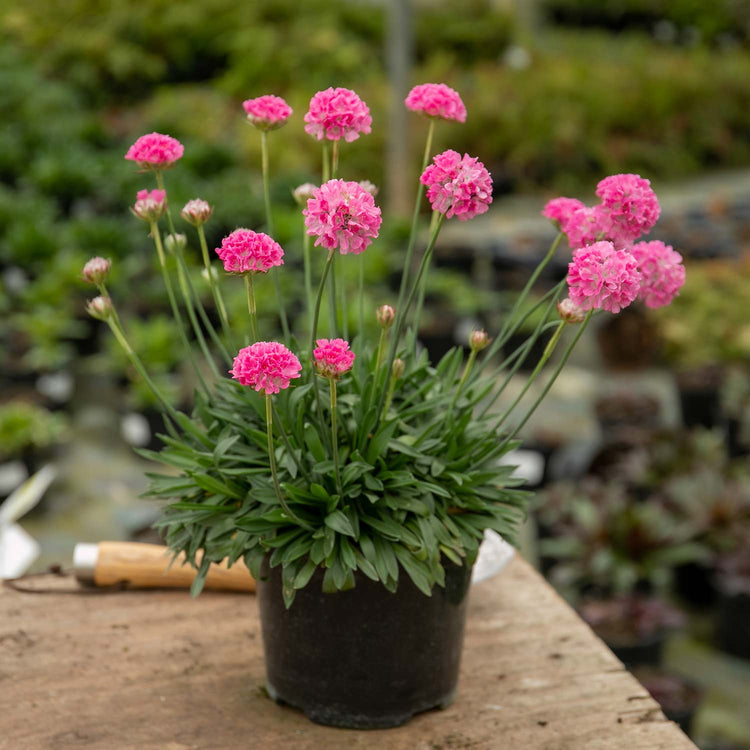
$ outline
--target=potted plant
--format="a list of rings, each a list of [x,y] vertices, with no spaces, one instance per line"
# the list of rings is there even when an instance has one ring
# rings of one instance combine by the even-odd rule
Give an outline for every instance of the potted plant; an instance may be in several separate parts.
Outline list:
[[[347,144],[370,132],[371,118],[367,106],[352,90],[331,88],[312,97],[304,129],[322,143],[322,182],[297,189],[306,234],[300,264],[305,270],[307,317],[292,331],[278,280],[285,252],[275,239],[269,188],[269,142],[292,113],[282,98],[266,95],[243,103],[250,123],[260,130],[267,231],[234,230],[215,249],[227,273],[245,285],[249,313],[241,320],[230,320],[221,290],[227,279],[215,274],[203,228],[212,213],[209,203],[194,198],[180,212],[195,229],[218,322],[214,325],[191,281],[184,237],[176,233],[167,199],[166,172],[183,156],[182,143],[158,132],[140,137],[125,156],[155,178],[156,188],[139,192],[132,212],[146,223],[155,246],[179,341],[198,383],[191,415],[178,411],[145,370],[105,285],[111,267],[105,259],[91,259],[82,273],[101,293],[87,305],[92,316],[105,322],[163,408],[167,425],[161,452],[140,451],[178,471],[151,475],[150,495],[170,500],[159,523],[174,554],[183,552],[198,571],[193,591],[199,593],[210,561],[243,559],[257,579],[270,696],[303,709],[315,721],[351,727],[394,726],[425,709],[448,704],[455,693],[469,575],[486,528],[513,540],[529,498],[500,459],[518,443],[517,434],[551,386],[595,311],[617,312],[639,298],[669,303],[685,278],[680,256],[659,242],[634,242],[655,223],[660,208],[648,181],[632,174],[603,179],[596,190],[601,202],[592,208],[566,198],[553,200],[544,211],[562,230],[493,338],[476,329],[469,338],[468,352],[453,347],[436,365],[417,349],[418,311],[438,234],[446,219],[467,220],[486,211],[492,198],[491,177],[478,159],[449,150],[432,157],[432,136],[438,121],[466,119],[460,96],[444,84],[424,84],[411,90],[405,105],[426,117],[429,131],[396,305],[378,307],[379,337],[370,343],[365,335],[363,293],[367,273],[361,258],[379,234],[381,216],[369,184],[340,179]],[[519,314],[537,277],[554,254],[564,232],[575,246],[568,277],[535,304],[545,312],[525,342],[501,362],[492,360],[527,317]],[[553,331],[542,357],[512,404],[499,415],[493,408],[498,396],[540,334]],[[259,326],[256,288],[274,285],[281,333],[276,340]],[[433,210],[429,239],[413,272],[424,192]],[[559,345],[563,351],[533,404],[523,399]],[[354,293],[359,309],[356,333],[340,315]],[[346,288],[337,269],[346,263],[358,266],[356,289]],[[322,316],[328,321],[328,339],[317,335]]]

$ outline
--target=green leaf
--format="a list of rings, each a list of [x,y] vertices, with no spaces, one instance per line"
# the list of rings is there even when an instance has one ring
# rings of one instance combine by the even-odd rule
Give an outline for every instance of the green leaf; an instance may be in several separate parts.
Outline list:
[[[432,596],[432,584],[430,578],[426,573],[421,563],[401,545],[394,545],[395,554],[398,560],[415,585],[427,596]]]
[[[312,424],[306,422],[304,429],[305,442],[316,461],[321,462],[326,459],[325,451],[318,432]]]
[[[208,474],[191,473],[192,479],[199,487],[212,494],[220,494],[240,500],[244,498],[244,493],[238,486],[224,482]]]
[[[350,537],[355,538],[355,531],[349,519],[341,510],[336,510],[325,517],[325,525],[333,530]]]

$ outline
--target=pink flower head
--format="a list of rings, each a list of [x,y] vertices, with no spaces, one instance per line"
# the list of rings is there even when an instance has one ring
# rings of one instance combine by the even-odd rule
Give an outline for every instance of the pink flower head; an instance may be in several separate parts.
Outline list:
[[[586,311],[570,298],[566,298],[557,303],[557,308],[560,318],[567,323],[572,324],[583,322],[586,314]]]
[[[107,321],[113,314],[114,309],[112,303],[111,298],[106,296],[97,296],[87,302],[87,311],[90,316],[98,320]]]
[[[580,200],[564,197],[559,197],[548,201],[543,210],[542,215],[554,222],[560,227],[561,231],[566,232],[566,228],[573,212],[586,207]]]
[[[682,256],[671,247],[658,240],[647,242],[640,242],[633,245],[631,251],[637,262],[642,279],[639,295],[639,299],[643,300],[647,307],[654,308],[665,306],[671,303],[685,282],[685,269],[682,263]]]
[[[348,342],[342,339],[320,339],[316,340],[317,347],[313,353],[317,370],[322,376],[337,378],[352,367],[356,354],[350,350]]]
[[[456,121],[462,123],[466,122],[466,109],[459,94],[455,90],[444,84],[425,83],[412,88],[405,100],[406,107],[410,110],[422,113],[426,116]]]
[[[567,278],[569,289],[569,296],[573,303],[583,310],[601,309],[616,313],[633,302],[638,295],[641,279],[635,257],[627,251],[617,251],[612,243],[607,241],[600,241],[574,251]]]
[[[354,91],[344,88],[329,88],[316,94],[311,98],[309,110],[304,117],[306,132],[319,140],[326,139],[336,141],[343,137],[347,143],[356,140],[361,134],[370,134],[372,120],[368,107]]]
[[[106,279],[110,271],[111,265],[111,260],[96,256],[87,261],[82,270],[81,277],[89,283],[97,285],[102,284]]]
[[[658,219],[661,211],[658,200],[648,180],[634,174],[620,174],[610,176],[599,182],[596,193],[601,199],[602,206],[608,213],[612,223],[611,236],[613,241],[630,242],[649,232]]]
[[[224,268],[227,273],[266,272],[272,267],[283,265],[283,258],[284,252],[280,245],[269,236],[263,233],[257,233],[248,229],[241,228],[234,231],[222,239],[221,248],[216,248],[216,252],[224,264]]]
[[[137,191],[137,199],[132,210],[137,217],[149,223],[156,221],[164,215],[166,208],[166,192],[163,190],[155,189],[150,191],[146,190]]]
[[[187,202],[181,211],[182,218],[193,226],[198,227],[202,225],[209,219],[212,214],[212,207],[205,201],[201,199],[192,199]]]
[[[300,378],[301,365],[297,357],[282,344],[275,342],[257,342],[240,350],[234,359],[233,369],[228,372],[243,385],[252,387],[259,392],[263,390],[266,395],[279,393],[280,389],[288,389],[291,379]]]
[[[170,167],[183,156],[184,148],[180,142],[170,136],[153,132],[139,137],[126,153],[125,159],[135,161],[141,169],[162,169]]]
[[[566,234],[570,248],[580,248],[602,240],[612,241],[619,250],[621,243],[612,236],[612,222],[608,212],[600,205],[589,207],[584,205],[574,210],[565,218],[565,223],[561,225],[561,230]]]
[[[455,215],[460,221],[465,221],[485,212],[492,201],[492,181],[489,173],[481,162],[467,154],[463,156],[452,150],[448,150],[433,157],[433,163],[426,168],[420,179],[423,184],[428,186],[427,195],[433,209],[445,215],[449,219]]]
[[[269,130],[276,129],[284,125],[292,113],[292,109],[283,98],[273,95],[265,95],[244,101],[243,105],[250,123],[261,130]]]
[[[381,212],[374,202],[373,196],[356,182],[340,180],[330,180],[316,189],[303,212],[307,233],[312,236],[316,236],[315,246],[321,245],[327,249],[338,248],[342,255],[350,253],[357,255],[363,252],[378,234],[381,222]]]

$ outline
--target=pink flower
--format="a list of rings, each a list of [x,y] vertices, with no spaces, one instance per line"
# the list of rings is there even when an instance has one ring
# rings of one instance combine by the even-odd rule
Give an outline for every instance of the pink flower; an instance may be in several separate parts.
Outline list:
[[[617,251],[612,243],[607,241],[600,241],[574,251],[567,278],[570,300],[583,310],[601,309],[616,313],[631,304],[638,295],[641,280],[635,257],[627,251]]]
[[[320,339],[316,340],[317,347],[313,353],[317,370],[323,376],[337,378],[352,367],[356,354],[350,350],[348,341],[340,339]]]
[[[233,363],[233,369],[228,372],[243,385],[252,387],[259,392],[263,390],[266,395],[279,393],[279,390],[289,388],[290,380],[300,377],[301,364],[296,356],[282,344],[275,342],[257,342],[249,346],[241,349],[236,356]]]
[[[416,112],[420,112],[429,117],[435,117],[464,123],[466,119],[466,110],[460,96],[455,90],[444,84],[425,83],[412,88],[405,100],[406,108]]]
[[[248,121],[256,127],[263,130],[270,130],[278,128],[284,125],[292,113],[292,109],[283,98],[273,95],[264,95],[253,99],[249,99],[243,102],[243,106],[247,114]]]
[[[470,349],[475,352],[479,352],[485,349],[492,342],[484,330],[478,329],[480,330],[473,330],[470,335],[469,340]]]
[[[81,276],[86,281],[92,284],[98,285],[103,283],[106,279],[110,271],[111,265],[111,260],[96,256],[92,258],[84,265]]]
[[[343,137],[347,143],[356,140],[361,134],[370,134],[372,120],[368,107],[353,90],[342,88],[329,88],[316,94],[311,98],[309,110],[304,117],[306,132],[319,140],[326,139],[336,141]]]
[[[126,153],[125,159],[134,161],[143,169],[161,169],[170,167],[183,156],[184,148],[180,142],[170,136],[153,132],[139,137]]]
[[[113,314],[114,309],[112,303],[111,298],[104,296],[97,296],[87,302],[87,311],[90,316],[98,320],[107,321]]]
[[[138,191],[137,198],[132,210],[135,215],[145,221],[151,223],[156,221],[163,216],[166,209],[166,192],[163,190],[155,189],[151,191],[145,190]]]
[[[212,214],[212,208],[206,201],[199,199],[192,199],[186,203],[181,212],[182,218],[193,226],[198,227],[205,223],[209,219]]]
[[[427,196],[433,209],[443,214],[448,218],[455,216],[461,221],[465,221],[485,212],[492,201],[492,183],[490,175],[482,163],[466,154],[462,157],[454,150],[448,150],[433,157],[433,164],[428,166],[420,178],[422,183],[428,187]]]
[[[631,251],[637,262],[642,278],[639,299],[643,300],[647,307],[656,308],[670,304],[685,282],[685,269],[682,263],[682,256],[671,247],[658,240],[647,242],[640,242],[633,245]]]
[[[620,174],[610,176],[599,182],[596,193],[601,199],[602,207],[607,210],[612,223],[612,241],[631,242],[649,232],[658,219],[661,209],[657,198],[648,180],[634,174]]]
[[[330,180],[315,190],[312,198],[307,201],[307,208],[303,211],[307,233],[312,236],[316,236],[315,246],[321,245],[327,249],[338,248],[342,255],[351,253],[356,255],[362,253],[378,234],[381,222],[381,212],[374,202],[372,195],[360,186],[357,182],[340,180]]]
[[[579,323],[583,321],[587,312],[570,298],[566,298],[557,303],[557,308],[560,318],[567,323],[572,324]]]
[[[602,240],[607,240],[613,242],[619,250],[620,242],[612,238],[612,222],[608,212],[600,205],[589,207],[584,205],[580,208],[573,210],[566,219],[563,227],[561,223],[561,230],[566,234],[571,248],[580,248]]]
[[[376,309],[376,318],[378,325],[382,328],[387,329],[391,327],[395,321],[396,315],[394,308],[391,306],[386,304],[381,306]]]
[[[572,214],[579,209],[585,208],[585,206],[580,200],[564,197],[559,197],[548,201],[543,210],[542,215],[554,222],[560,227],[561,231],[566,232],[566,227]]]
[[[263,233],[257,233],[248,229],[241,228],[234,231],[222,239],[221,248],[216,248],[216,252],[223,262],[225,271],[229,273],[261,272],[266,273],[271,267],[283,265],[283,258],[284,252],[280,245],[269,236]]]

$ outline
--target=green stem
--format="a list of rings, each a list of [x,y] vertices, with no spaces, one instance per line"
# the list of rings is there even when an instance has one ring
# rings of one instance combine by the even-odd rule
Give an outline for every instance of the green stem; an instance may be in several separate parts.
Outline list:
[[[319,424],[323,424],[322,407],[319,391],[318,380],[315,370],[314,358],[313,353],[315,349],[318,323],[322,297],[327,277],[332,266],[335,255],[335,248],[331,248],[329,251],[319,285],[316,297],[311,328],[311,337],[309,355],[313,370],[313,382],[315,394],[316,406],[319,420]]]
[[[251,323],[251,330],[254,342],[259,340],[257,321],[256,306],[253,281],[253,272],[251,271],[243,274],[245,282],[248,305],[248,309]]]
[[[382,358],[385,345],[387,338],[388,328],[382,328],[380,334],[377,355],[375,372],[376,376],[379,370],[382,363]]]
[[[347,301],[346,282],[345,267],[341,266],[342,271],[338,291],[339,295],[338,308],[341,312],[341,327],[342,335],[345,340],[348,340],[348,312]]]
[[[334,464],[337,489],[340,496],[343,497],[343,489],[340,475],[338,449],[336,405],[336,387],[335,378],[329,376],[330,394],[331,424],[332,446],[332,452]]]
[[[195,359],[194,354],[186,333],[183,319],[178,306],[167,267],[166,262],[166,257],[163,246],[160,233],[156,222],[151,222],[151,235],[154,240],[170,307],[177,326],[178,332],[186,354],[193,368],[202,387],[208,395],[209,391],[207,385]]]
[[[273,442],[273,424],[271,394],[266,394],[266,419],[269,461],[276,495],[280,505],[285,513],[294,521],[304,528],[312,530],[311,527],[296,516],[290,509],[284,499],[281,490],[278,479]]]
[[[310,258],[312,239],[307,233],[303,223],[303,247],[304,269],[304,276],[307,304],[308,320],[311,320],[313,309],[312,274],[311,269],[311,258]]]
[[[522,420],[504,440],[501,446],[502,448],[509,443],[524,426],[544,399],[559,375],[566,363],[569,357],[587,326],[591,317],[593,310],[590,310],[584,320],[580,325],[579,329],[554,371],[550,379]],[[495,429],[500,426],[501,422],[496,425]]]
[[[395,391],[395,387],[397,380],[391,374],[390,381],[388,385],[386,398],[384,407],[382,413],[383,419],[387,418],[388,413],[391,405],[393,396]],[[379,424],[380,419],[379,417],[378,422]]]
[[[269,160],[268,135],[267,131],[261,130],[262,173],[266,219],[266,227],[268,235],[273,237],[274,233],[274,227],[270,197],[270,179]],[[285,342],[289,347],[291,339],[290,331],[282,296],[280,282],[277,274],[272,270],[272,274],[279,312]]]
[[[329,321],[329,334],[331,338],[336,337],[339,329],[338,320],[337,307],[336,270],[334,261],[331,265],[331,270],[328,282],[328,290],[327,294]]]
[[[332,179],[336,179],[338,170],[339,160],[339,141],[337,140],[333,142],[332,151],[331,178]]]
[[[328,154],[328,144],[326,139],[324,138],[322,145],[322,183],[329,181],[330,177],[330,168]]]
[[[411,228],[406,251],[399,292],[397,306],[397,310],[401,309],[406,291],[418,229],[421,204],[425,188],[420,179],[418,186],[412,220]],[[435,120],[431,119],[429,124],[420,177],[426,168],[430,156],[431,148],[434,132]]]
[[[272,408],[273,413],[274,423],[288,452],[297,466],[299,470],[308,481],[311,481],[311,476],[302,462],[298,460],[297,456],[292,447],[289,439],[282,422],[275,408]]]
[[[203,226],[200,224],[197,228],[202,255],[209,285],[225,335],[228,341],[231,341],[231,330],[228,323],[228,318],[224,301],[220,289],[212,272],[206,238]]]
[[[358,331],[360,336],[364,336],[364,287],[365,277],[364,254],[361,254],[359,258],[359,270],[358,297]]]
[[[116,316],[106,320],[116,339],[139,374],[169,415],[175,422],[175,424],[179,424],[177,413],[148,374],[142,362],[130,345],[119,322],[119,318]]]
[[[456,390],[449,406],[449,411],[452,410],[465,383],[472,369],[477,353],[476,349],[472,349],[471,351],[462,376],[456,388]]]

